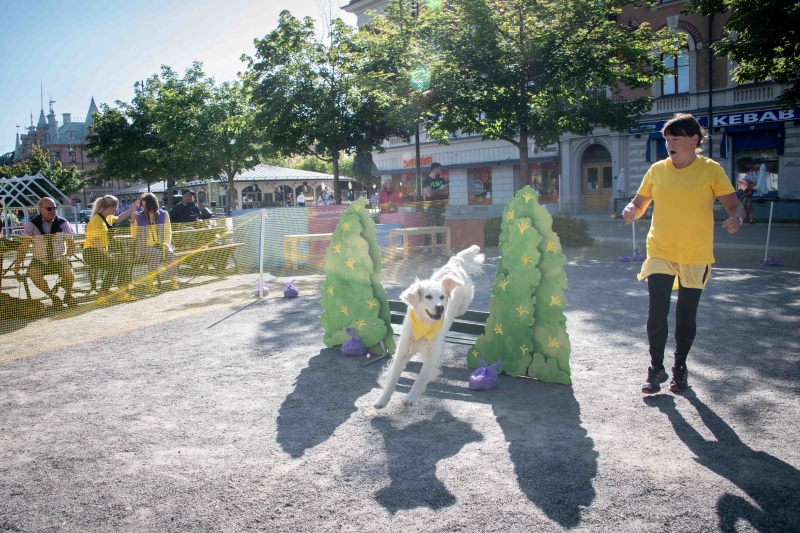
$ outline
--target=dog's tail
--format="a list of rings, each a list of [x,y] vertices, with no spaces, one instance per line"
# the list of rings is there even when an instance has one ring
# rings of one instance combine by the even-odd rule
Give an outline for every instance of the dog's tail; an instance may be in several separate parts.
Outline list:
[[[470,275],[482,273],[483,268],[483,263],[485,258],[484,254],[480,253],[480,246],[474,245],[456,254],[463,260],[463,265],[466,272]]]

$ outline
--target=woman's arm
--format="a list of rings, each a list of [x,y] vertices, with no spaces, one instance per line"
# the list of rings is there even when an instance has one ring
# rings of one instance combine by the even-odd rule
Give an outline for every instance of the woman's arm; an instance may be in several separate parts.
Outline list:
[[[723,222],[722,226],[726,228],[729,233],[735,233],[741,226],[743,217],[745,216],[745,210],[740,201],[736,193],[735,192],[719,197],[718,198],[729,216],[729,218]]]
[[[640,218],[644,213],[652,201],[652,197],[649,197],[637,194],[634,198],[624,209],[622,215],[625,222],[631,223]]]
[[[130,215],[138,206],[140,204],[140,200],[136,200],[131,206],[129,209],[120,214],[115,223],[116,224],[117,224],[122,221]]]

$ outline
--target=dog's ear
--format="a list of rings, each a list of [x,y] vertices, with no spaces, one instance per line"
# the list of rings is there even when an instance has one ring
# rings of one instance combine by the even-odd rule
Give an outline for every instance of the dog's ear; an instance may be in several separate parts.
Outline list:
[[[419,302],[420,298],[421,285],[417,279],[415,282],[400,295],[400,300],[406,302],[409,306],[413,307]]]
[[[444,289],[448,296],[448,297],[452,297],[453,291],[458,287],[462,286],[463,284],[462,282],[454,278],[450,277],[447,277],[442,280],[442,285]]]

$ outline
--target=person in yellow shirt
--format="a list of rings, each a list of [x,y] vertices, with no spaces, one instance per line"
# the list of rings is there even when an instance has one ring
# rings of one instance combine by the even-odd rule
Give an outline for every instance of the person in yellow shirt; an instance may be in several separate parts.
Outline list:
[[[651,363],[641,392],[648,394],[658,392],[661,384],[669,379],[663,363],[668,331],[668,317],[672,289],[678,289],[675,335],[676,346],[670,391],[683,392],[689,387],[686,360],[696,334],[696,315],[702,290],[708,281],[714,261],[713,250],[714,223],[713,206],[717,197],[729,216],[722,225],[730,233],[738,232],[745,212],[725,172],[718,163],[699,154],[703,143],[709,136],[691,114],[676,114],[662,129],[669,157],[652,165],[646,174],[633,200],[623,211],[624,220],[630,223],[641,217],[651,202],[655,201],[650,230],[647,237],[647,257],[638,276],[640,280],[647,278],[649,297],[647,328]]]
[[[107,295],[117,275],[126,262],[124,257],[115,258],[109,249],[110,238],[109,231],[113,226],[127,218],[139,204],[138,200],[127,210],[116,217],[115,214],[119,203],[117,198],[112,195],[107,195],[96,200],[93,205],[92,214],[86,228],[86,240],[83,247],[83,257],[87,265],[90,283],[90,292],[97,290],[97,278],[99,270],[104,270],[104,275],[100,295]],[[120,299],[124,301],[136,299],[124,292]]]
[[[148,274],[146,285],[147,291],[155,291],[156,288],[153,283],[158,275],[166,269],[170,282],[170,288],[174,290],[180,288],[176,277],[177,273],[177,256],[174,252],[171,239],[172,233],[169,213],[159,208],[156,196],[151,193],[147,193],[140,198],[144,209],[135,219],[135,228],[133,233],[136,245],[136,258],[146,258],[148,265]],[[163,268],[162,264],[167,264]]]

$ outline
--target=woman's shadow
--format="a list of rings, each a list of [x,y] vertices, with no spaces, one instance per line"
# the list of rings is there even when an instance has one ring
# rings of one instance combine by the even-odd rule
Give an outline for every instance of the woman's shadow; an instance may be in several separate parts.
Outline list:
[[[756,502],[756,506],[739,496],[726,493],[718,501],[716,507],[721,531],[736,531],[736,521],[741,518],[746,520],[759,531],[800,531],[800,510],[796,504],[800,499],[800,470],[764,452],[753,450],[741,441],[734,430],[696,396],[690,389],[683,397],[697,410],[703,423],[714,435],[715,441],[706,440],[676,409],[674,396],[662,395],[646,398],[646,402],[666,414],[676,433],[697,457],[696,461],[710,470],[732,482]]]

